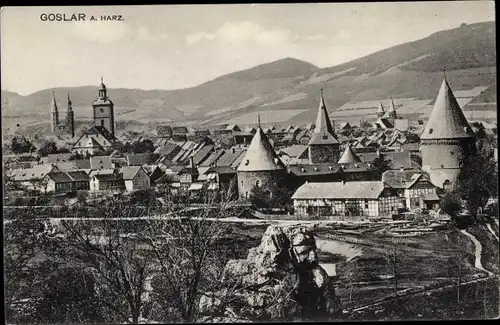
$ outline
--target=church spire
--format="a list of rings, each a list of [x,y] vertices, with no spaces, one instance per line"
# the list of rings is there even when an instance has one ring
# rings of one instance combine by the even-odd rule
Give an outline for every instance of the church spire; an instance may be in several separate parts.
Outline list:
[[[321,89],[320,94],[320,102],[318,110],[316,119],[315,128],[312,134],[311,139],[309,144],[329,144],[333,143],[338,144],[339,142],[335,137],[334,132],[327,110],[323,95],[323,89]]]
[[[67,110],[70,111],[72,110],[72,102],[70,98],[70,94],[68,91],[67,102]]]
[[[59,117],[57,104],[55,96],[55,91],[53,91],[53,94],[51,104],[51,128],[52,132],[55,132],[58,124],[59,124]]]
[[[381,101],[380,101],[377,114],[380,117],[382,117],[385,113],[383,105]]]
[[[106,93],[106,87],[104,83],[103,82],[103,78],[101,75],[101,82],[99,90],[99,98],[104,99],[106,99],[107,98]]]
[[[51,105],[51,111],[53,112],[57,112],[58,110],[57,104],[55,96],[55,91],[51,92],[53,93]]]
[[[460,107],[445,77],[442,83],[433,108],[428,121],[421,136],[421,140],[442,139],[448,139],[467,138],[474,137],[474,133],[470,127],[467,120]]]

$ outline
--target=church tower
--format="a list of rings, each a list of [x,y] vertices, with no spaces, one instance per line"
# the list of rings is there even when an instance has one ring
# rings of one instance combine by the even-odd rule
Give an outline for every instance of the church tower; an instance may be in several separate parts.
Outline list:
[[[421,136],[420,149],[422,156],[422,169],[429,173],[431,182],[436,186],[447,189],[455,182],[460,171],[464,166],[465,159],[475,152],[475,136],[464,115],[445,77],[443,81],[435,102],[432,112]]]
[[[72,103],[70,98],[70,94],[68,92],[67,107],[66,124],[69,129],[69,133],[70,132],[72,137],[76,136],[75,135],[74,118],[74,113],[72,109]]]
[[[53,90],[53,95],[51,105],[51,130],[52,132],[56,132],[57,130],[57,126],[59,123],[59,118],[58,109],[55,97],[55,93]]]
[[[308,145],[309,155],[309,160],[310,164],[325,163],[331,162],[332,163],[336,162],[339,158],[340,144],[334,135],[334,131],[328,114],[323,96],[323,91],[321,88],[320,99],[320,104],[318,110],[314,131],[313,131]]]
[[[113,102],[108,98],[107,94],[107,90],[102,77],[101,78],[101,83],[98,92],[98,97],[92,104],[93,108],[93,112],[94,126],[105,127],[114,137],[115,135],[114,106]]]

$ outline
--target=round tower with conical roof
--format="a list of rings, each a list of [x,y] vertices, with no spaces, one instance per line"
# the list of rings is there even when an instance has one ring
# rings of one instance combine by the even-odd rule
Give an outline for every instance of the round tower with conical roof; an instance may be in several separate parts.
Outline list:
[[[276,153],[259,124],[259,126],[246,152],[244,157],[237,169],[238,190],[240,198],[249,198],[252,189],[256,186],[262,188],[265,192],[280,179],[286,176],[286,168]]]
[[[340,142],[335,138],[334,130],[329,117],[323,95],[323,91],[321,88],[320,98],[320,102],[318,110],[316,122],[314,130],[311,134],[310,140],[308,146],[310,164],[335,162],[339,159],[340,149]]]
[[[422,169],[429,173],[431,182],[436,186],[447,189],[452,186],[455,182],[460,171],[464,166],[467,156],[474,154],[475,150],[475,136],[464,115],[445,77],[443,81],[428,121],[420,137],[420,149],[422,156]]]

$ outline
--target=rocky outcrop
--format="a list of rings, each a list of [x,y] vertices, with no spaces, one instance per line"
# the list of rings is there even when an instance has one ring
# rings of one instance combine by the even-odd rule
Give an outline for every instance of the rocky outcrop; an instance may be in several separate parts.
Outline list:
[[[222,281],[224,285],[223,289],[216,292],[206,293],[200,301],[199,309],[204,321],[245,320],[284,320],[298,318],[305,319],[312,318],[316,319],[330,315],[339,309],[338,300],[335,296],[326,271],[319,264],[314,236],[307,228],[295,226],[269,226],[262,238],[260,245],[250,249],[247,258],[243,260],[231,260],[226,264]]]

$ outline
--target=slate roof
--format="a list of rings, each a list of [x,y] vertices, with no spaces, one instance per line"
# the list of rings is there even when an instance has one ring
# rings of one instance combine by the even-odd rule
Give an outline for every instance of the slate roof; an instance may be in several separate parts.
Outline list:
[[[219,158],[225,154],[225,150],[219,149],[215,151],[214,151],[209,155],[207,159],[200,164],[200,166],[211,166],[212,164],[212,163],[216,162]]]
[[[147,164],[154,164],[158,159],[160,155],[156,153],[140,153],[138,154],[127,154],[127,159],[129,167],[130,166],[141,166]]]
[[[280,149],[279,152],[279,153],[283,153],[289,156],[289,157],[296,158],[300,157],[304,152],[308,150],[308,146],[306,145],[291,145],[293,146],[288,146]]]
[[[361,159],[352,151],[351,146],[352,145],[347,145],[341,157],[338,162],[340,164],[345,164],[350,163],[361,162]]]
[[[210,167],[207,171],[206,169],[205,174],[214,173],[216,173],[222,175],[231,174],[235,174],[236,172],[233,168],[225,166],[218,166],[216,167]]]
[[[404,170],[406,171],[394,170],[388,170],[382,174],[382,182],[393,188],[408,188],[409,186],[414,184],[414,182],[418,180],[422,174],[418,173],[419,172]]]
[[[113,173],[114,174],[100,174],[94,175],[95,178],[100,181],[115,181],[121,179],[119,176]]]
[[[428,121],[420,137],[421,140],[442,139],[473,138],[474,134],[465,117],[445,77],[444,78]]]
[[[170,155],[177,150],[180,150],[179,146],[177,144],[168,142],[161,146],[155,149],[154,153],[156,153],[160,155],[161,156],[168,156]]]
[[[183,126],[181,127],[172,127],[172,133],[175,134],[186,134],[190,132],[188,130],[187,127]]]
[[[320,164],[312,165],[307,164],[303,165],[297,165],[289,166],[288,169],[290,172],[298,176],[303,176],[326,175],[336,173],[340,170],[340,166],[336,164]]]
[[[236,158],[230,165],[231,168],[237,169],[239,165],[240,165],[244,158],[246,153],[246,150],[242,150],[238,156]]]
[[[70,171],[66,173],[68,174],[67,175],[73,179],[75,181],[89,181],[90,178],[89,177],[84,171]]]
[[[55,181],[57,183],[70,182],[73,180],[64,172],[54,172],[47,174],[47,178],[48,177]]]
[[[121,167],[119,170],[119,172],[124,180],[131,180],[135,178],[135,177],[142,167],[140,166],[124,166],[126,167]]]
[[[94,157],[90,157],[90,165],[91,169],[108,169],[113,167],[112,161],[110,156],[92,156]]]
[[[384,184],[380,181],[354,181],[352,182],[336,182],[314,183],[306,183],[299,187],[292,197],[292,199],[377,199],[384,190]]]
[[[230,166],[245,152],[239,149],[235,149],[233,154],[233,152],[231,148],[230,150],[226,150],[224,151],[224,155],[221,156],[217,162],[217,166]]]
[[[21,181],[40,180],[44,177],[51,172],[58,172],[59,170],[58,168],[52,165],[46,164],[48,165],[38,165],[31,168],[25,169],[15,169],[11,171],[10,175],[14,181]]]
[[[374,122],[382,128],[393,128],[393,126],[391,122],[386,118],[378,118],[376,122]]]
[[[257,131],[253,137],[244,157],[237,170],[240,171],[262,171],[283,170],[286,168],[277,155],[269,140],[260,127],[258,127]]]
[[[200,164],[208,158],[211,153],[214,149],[214,145],[206,145],[200,149],[197,153],[193,155],[193,163],[194,165],[198,165]]]

